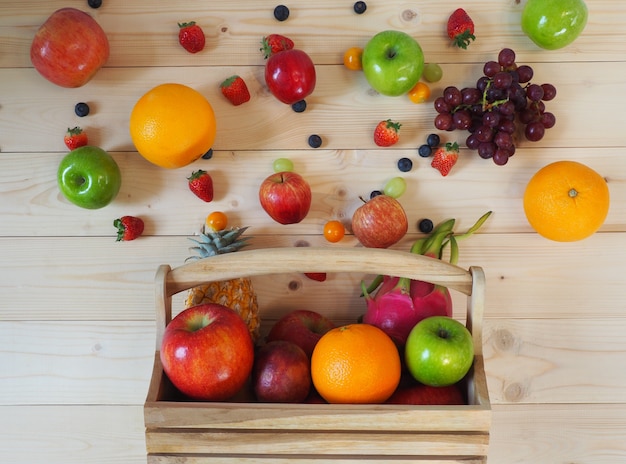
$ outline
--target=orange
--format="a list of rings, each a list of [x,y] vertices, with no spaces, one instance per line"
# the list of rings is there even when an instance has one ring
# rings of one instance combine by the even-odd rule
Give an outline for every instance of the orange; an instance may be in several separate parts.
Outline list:
[[[130,115],[130,134],[137,151],[146,159],[156,165],[169,169],[184,167],[202,156],[212,147],[216,133],[216,125],[214,112],[210,104],[201,93],[183,84],[167,83],[155,87],[142,96],[136,103]]]
[[[368,324],[351,324],[330,330],[322,336],[316,345],[311,357],[311,372],[313,384],[320,395],[330,403],[382,403],[391,396],[399,384],[401,372],[401,363],[398,349],[390,337],[379,328]]]
[[[523,198],[524,210],[529,223],[539,234],[554,241],[569,242],[583,239],[595,233],[605,221],[609,208],[609,190],[605,179],[595,171],[583,164],[573,161],[558,161],[543,167],[528,182]]]
[[[362,57],[363,49],[359,47],[351,47],[344,53],[343,60],[344,66],[348,69],[357,71],[358,70],[362,70]]]
[[[418,81],[414,87],[408,92],[409,99],[414,103],[423,103],[429,99],[431,94],[431,91],[428,85],[420,81]]]

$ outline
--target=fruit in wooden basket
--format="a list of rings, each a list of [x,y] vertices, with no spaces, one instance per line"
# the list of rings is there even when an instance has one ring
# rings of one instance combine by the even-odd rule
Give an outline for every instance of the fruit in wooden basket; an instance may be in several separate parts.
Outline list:
[[[459,383],[447,386],[437,387],[419,384],[399,387],[394,393],[385,403],[389,404],[420,405],[462,405],[466,404],[461,386]]]
[[[357,208],[352,217],[352,231],[361,244],[366,247],[377,248],[388,248],[404,237],[408,230],[408,222],[406,214],[401,204],[395,199],[387,195],[382,194],[373,197],[358,208]]]
[[[609,189],[606,180],[598,173],[584,164],[573,161],[558,161],[545,166],[535,173],[527,184],[523,199],[524,211],[531,226],[542,236],[555,241],[568,242],[581,240],[594,234],[603,224],[609,211],[610,201]]]
[[[271,55],[267,60],[265,67],[265,81],[267,86],[270,91],[277,99],[286,104],[291,105],[299,101],[304,99],[314,91],[316,83],[316,72],[314,64],[308,54],[301,50],[293,48]]]
[[[303,309],[298,309],[289,312],[276,321],[270,330],[267,337],[268,342],[279,340],[289,341],[299,346],[310,357],[316,344],[323,335],[336,326],[331,320],[319,313],[314,311]]]
[[[199,286],[191,288],[188,292],[185,302],[187,308],[206,303],[217,303],[231,308],[240,316],[247,326],[253,341],[257,341],[259,337],[260,320],[257,296],[251,280],[248,276],[228,280],[209,282]],[[197,239],[190,239],[197,245],[189,249],[197,254],[187,259],[199,259],[237,251],[247,245],[248,237],[241,237],[247,228],[235,228],[216,231],[205,227],[202,234]]]
[[[106,35],[100,26],[89,14],[74,8],[61,8],[53,13],[42,25],[35,34],[30,49],[30,59],[36,70],[45,78],[51,82],[62,87],[73,88],[80,87],[87,83],[106,62],[109,56],[109,43]]]
[[[183,167],[202,157],[213,145],[216,133],[215,115],[211,105],[204,96],[194,89],[182,84],[166,83],[157,86],[148,91],[137,101],[132,110],[129,124],[131,138],[137,150],[145,159],[158,166],[171,169]]]
[[[252,386],[257,399],[262,402],[300,403],[308,397],[312,385],[309,356],[297,345],[288,341],[276,340],[267,343],[259,348],[256,353],[252,374]]]
[[[387,30],[378,33],[371,38],[364,48],[362,56],[362,66],[364,74],[371,87],[382,95],[393,96],[398,96],[406,93],[413,88],[420,78],[424,67],[424,58],[422,50],[419,44],[414,38],[402,31]]]
[[[407,367],[411,374],[417,381],[427,385],[440,387],[454,384],[458,382],[467,374],[473,363],[474,353],[472,336],[468,329],[460,322],[447,316],[432,316],[421,321],[412,329],[408,336],[405,348],[405,360]]]
[[[175,386],[183,393],[191,398],[204,401],[223,401],[229,399],[242,389],[251,374],[254,360],[254,346],[247,327],[239,315],[231,309],[219,304],[203,304],[182,310],[165,328],[160,351],[160,357],[164,372]]]
[[[272,219],[281,224],[293,224],[298,223],[304,219],[308,213],[310,208],[312,196],[311,189],[308,183],[302,176],[297,173],[289,171],[274,173],[267,177],[261,184],[259,191],[259,200],[262,207]]]
[[[586,4],[581,0],[528,0],[522,12],[521,21],[522,30],[535,44],[542,48],[552,50],[562,48],[570,44],[581,34],[587,23],[588,11]]]
[[[381,403],[387,400],[394,392],[399,384],[401,375],[401,363],[400,356],[395,344],[380,328],[367,324],[350,324],[333,329],[323,335],[316,345],[311,358],[311,371],[314,387],[323,398],[330,403]]]
[[[117,164],[110,154],[98,147],[87,145],[71,151],[63,158],[58,167],[57,178],[59,189],[66,198],[77,206],[88,209],[96,209],[103,208],[115,199],[121,187],[121,172]]]

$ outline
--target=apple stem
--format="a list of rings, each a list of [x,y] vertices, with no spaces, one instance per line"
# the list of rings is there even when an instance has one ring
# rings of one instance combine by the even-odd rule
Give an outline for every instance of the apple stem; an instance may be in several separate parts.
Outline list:
[[[449,333],[445,328],[441,327],[439,327],[438,330],[438,336],[443,339],[445,339],[449,338]]]

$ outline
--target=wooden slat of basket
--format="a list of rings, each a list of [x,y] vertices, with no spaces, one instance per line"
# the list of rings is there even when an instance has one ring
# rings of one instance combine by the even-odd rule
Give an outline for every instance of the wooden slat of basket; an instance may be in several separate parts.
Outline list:
[[[207,455],[159,455],[148,455],[147,464],[213,464],[217,462],[228,462],[242,464],[280,464],[284,463],[295,464],[319,464],[323,463],[342,464],[354,464],[358,463],[375,464],[388,464],[392,462],[400,462],[400,460],[387,456],[372,455],[364,456],[282,456],[275,455],[237,456],[219,454]],[[464,456],[452,457],[401,457],[402,464],[482,464],[486,462],[486,457],[480,457],[472,458]]]
[[[460,456],[473,457],[487,455],[488,436],[476,434],[470,435],[462,433],[430,434],[418,434],[406,432],[389,432],[379,429],[373,429],[369,432],[359,431],[326,431],[261,430],[239,431],[212,429],[163,430],[156,429],[146,432],[146,445],[149,454],[172,454],[183,453],[187,454],[276,455],[329,455],[358,456],[377,455],[400,456]]]

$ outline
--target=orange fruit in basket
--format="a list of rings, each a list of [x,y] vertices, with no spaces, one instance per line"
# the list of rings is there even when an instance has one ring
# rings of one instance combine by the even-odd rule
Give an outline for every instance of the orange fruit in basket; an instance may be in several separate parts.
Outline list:
[[[212,107],[205,97],[196,90],[181,84],[167,83],[155,87],[143,95],[136,103],[131,113],[129,127],[132,140],[138,152],[149,161],[156,165],[169,169],[184,167],[204,155],[213,145],[216,133],[215,115]]]
[[[320,395],[329,403],[383,403],[393,394],[399,384],[401,372],[401,362],[398,350],[392,339],[380,329],[370,324],[350,324],[330,330],[318,340],[311,357],[311,372],[313,384]]]
[[[565,242],[577,241],[588,237],[597,231],[604,222],[608,213],[610,203],[608,186],[604,178],[594,170],[583,164],[573,161],[558,161],[543,167],[528,182],[523,198],[524,210],[529,223],[539,234],[551,240]]]

